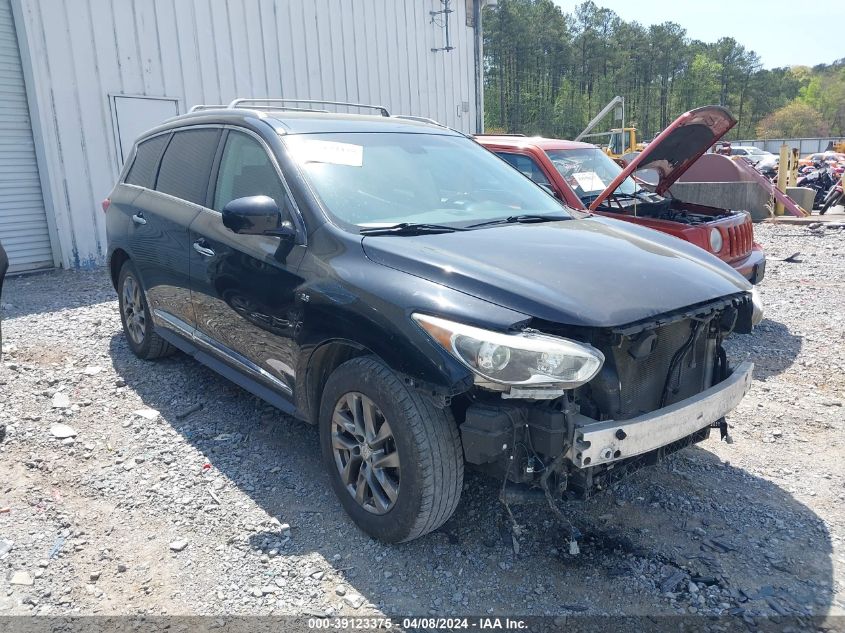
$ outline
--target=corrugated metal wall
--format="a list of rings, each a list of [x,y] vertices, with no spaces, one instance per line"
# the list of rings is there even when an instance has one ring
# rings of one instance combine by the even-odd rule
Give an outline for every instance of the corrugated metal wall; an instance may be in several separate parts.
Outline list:
[[[109,95],[120,94],[177,98],[183,111],[196,103],[226,103],[237,96],[307,97],[383,104],[393,112],[430,117],[464,131],[474,131],[476,118],[473,43],[473,30],[466,26],[466,1],[452,0],[450,22],[453,52],[431,52],[444,45],[445,30],[428,12],[443,9],[442,0],[12,0],[18,19],[18,33],[32,69],[31,86],[38,109],[36,130],[43,138],[50,191],[65,266],[102,264],[106,249],[104,225],[100,204],[114,183],[120,161],[115,142],[115,128]]]

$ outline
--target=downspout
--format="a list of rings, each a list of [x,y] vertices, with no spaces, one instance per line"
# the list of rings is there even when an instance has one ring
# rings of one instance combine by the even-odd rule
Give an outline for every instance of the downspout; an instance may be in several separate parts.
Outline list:
[[[475,106],[476,112],[475,133],[483,133],[484,129],[484,106],[483,61],[483,46],[482,19],[482,5],[485,0],[473,0],[473,4],[472,8],[473,14],[474,36],[474,59],[475,81]]]

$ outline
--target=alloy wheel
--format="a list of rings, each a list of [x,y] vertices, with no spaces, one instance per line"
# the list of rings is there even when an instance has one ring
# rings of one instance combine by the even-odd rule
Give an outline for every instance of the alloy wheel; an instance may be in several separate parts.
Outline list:
[[[123,314],[127,332],[134,343],[139,346],[143,344],[144,340],[146,325],[146,315],[141,290],[139,285],[132,275],[127,275],[124,280],[123,291]]]
[[[400,462],[395,440],[389,423],[380,409],[369,397],[357,392],[350,392],[341,397],[335,407],[332,418],[331,438],[334,460],[343,484],[349,493],[361,507],[374,514],[384,514],[391,510],[398,499],[400,483]]]

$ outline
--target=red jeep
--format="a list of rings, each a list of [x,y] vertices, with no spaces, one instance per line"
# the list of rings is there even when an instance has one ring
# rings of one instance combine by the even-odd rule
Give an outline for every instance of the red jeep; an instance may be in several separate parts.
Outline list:
[[[761,246],[754,243],[751,217],[745,212],[686,203],[666,194],[683,172],[735,125],[736,121],[726,109],[718,106],[707,106],[682,114],[623,169],[596,146],[585,143],[536,137],[479,135],[476,140],[575,209],[590,209],[599,214],[643,225],[686,240],[710,252],[729,264],[752,283],[761,282],[765,272],[765,255]]]

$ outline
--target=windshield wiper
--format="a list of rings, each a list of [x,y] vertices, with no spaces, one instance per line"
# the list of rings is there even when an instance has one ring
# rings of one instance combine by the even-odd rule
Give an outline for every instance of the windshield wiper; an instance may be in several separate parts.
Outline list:
[[[573,219],[569,216],[556,216],[536,214],[521,214],[469,225],[465,228],[469,229],[495,225],[519,223],[534,223],[560,221]]]
[[[464,228],[438,224],[418,223],[405,222],[384,227],[364,227],[358,232],[362,235],[370,236],[385,235],[410,235],[431,234],[444,233],[467,230]]]

